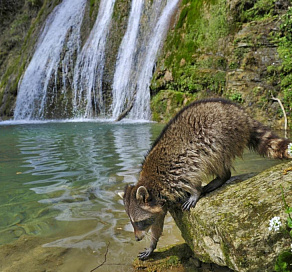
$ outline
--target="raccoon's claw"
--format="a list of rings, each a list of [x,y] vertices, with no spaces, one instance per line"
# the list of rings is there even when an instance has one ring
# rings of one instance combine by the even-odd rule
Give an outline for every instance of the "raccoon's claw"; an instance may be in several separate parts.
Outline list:
[[[195,207],[196,204],[198,200],[198,197],[196,196],[191,196],[187,201],[182,204],[182,211],[189,211],[191,207],[192,208]]]
[[[145,251],[139,253],[138,258],[141,260],[146,260],[150,255],[150,254],[154,251],[150,249],[152,248],[145,248]]]

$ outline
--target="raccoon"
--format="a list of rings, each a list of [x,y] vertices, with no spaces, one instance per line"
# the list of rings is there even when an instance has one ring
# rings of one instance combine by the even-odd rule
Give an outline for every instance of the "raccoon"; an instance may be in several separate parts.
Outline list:
[[[152,233],[150,247],[137,256],[142,260],[147,259],[156,247],[163,230],[164,218],[170,205],[179,204],[184,212],[195,206],[200,197],[222,186],[231,176],[230,170],[236,156],[242,156],[243,152],[246,147],[255,151],[261,155],[273,158],[291,158],[288,153],[288,145],[291,141],[287,139],[281,138],[259,122],[250,118],[242,108],[230,101],[222,99],[209,99],[194,102],[181,110],[166,126],[153,144],[144,160],[137,184],[133,186],[126,186],[124,193],[120,195],[123,199],[126,211],[133,226],[136,239],[139,242],[150,228]],[[206,185],[202,187],[202,182],[211,176],[216,177]]]

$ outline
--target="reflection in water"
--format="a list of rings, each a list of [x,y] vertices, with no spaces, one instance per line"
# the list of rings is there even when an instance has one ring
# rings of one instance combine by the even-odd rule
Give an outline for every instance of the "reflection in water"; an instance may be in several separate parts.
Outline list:
[[[117,165],[121,167],[120,172],[115,173],[119,176],[123,177],[125,182],[130,183],[136,183],[139,171],[137,160],[137,156],[136,152],[139,152],[139,157],[141,158],[146,155],[146,151],[150,148],[150,127],[143,126],[137,127],[134,131],[127,128],[128,127],[120,126],[114,131],[115,140],[114,140],[116,151],[118,154],[118,161]]]
[[[25,158],[25,167],[30,169],[25,172],[38,178],[25,184],[31,186],[31,190],[43,197],[38,203],[49,205],[60,213],[55,217],[58,221],[72,222],[77,221],[94,221],[96,226],[88,232],[75,236],[62,238],[45,246],[89,248],[96,250],[105,245],[105,241],[110,237],[117,242],[126,242],[125,238],[116,236],[115,233],[118,223],[117,213],[124,213],[122,206],[117,204],[116,190],[123,189],[123,183],[136,182],[139,171],[139,164],[150,145],[150,124],[136,125],[132,124],[116,125],[111,124],[83,125],[75,124],[67,129],[59,124],[55,124],[32,134],[30,130],[22,131],[19,136],[19,143],[18,147]],[[59,131],[55,131],[51,126],[57,126]]]

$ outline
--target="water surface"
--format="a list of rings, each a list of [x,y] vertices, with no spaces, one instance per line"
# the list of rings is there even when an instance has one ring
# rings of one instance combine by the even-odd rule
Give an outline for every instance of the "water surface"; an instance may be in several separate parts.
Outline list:
[[[97,271],[131,271],[131,263],[138,252],[148,245],[150,241],[135,242],[129,221],[117,192],[123,190],[125,184],[137,182],[141,163],[151,144],[159,134],[163,126],[159,124],[147,123],[74,122],[46,122],[25,124],[0,123],[0,265],[0,271],[27,271],[25,265],[29,264],[29,271],[54,271],[54,265],[58,265],[57,271],[89,271],[104,261],[105,249],[109,249],[106,263]],[[247,151],[243,160],[236,161],[234,174],[258,172],[280,161],[264,159]],[[178,230],[169,216],[164,229],[164,235],[158,245],[160,247],[182,241]],[[50,262],[50,256],[55,257]]]

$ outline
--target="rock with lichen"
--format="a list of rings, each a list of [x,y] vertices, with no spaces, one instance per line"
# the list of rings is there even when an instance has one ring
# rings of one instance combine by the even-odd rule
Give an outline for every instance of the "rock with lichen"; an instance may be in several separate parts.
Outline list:
[[[291,242],[291,238],[286,230],[286,224],[287,216],[283,199],[285,199],[287,205],[292,206],[292,172],[291,170],[292,162],[276,165],[258,175],[245,180],[241,178],[234,178],[221,188],[203,198],[197,203],[196,207],[189,212],[183,212],[177,207],[173,207],[170,211],[182,233],[183,237],[194,253],[195,257],[204,262],[211,263],[215,263],[222,266],[227,266],[236,271],[273,271],[276,260],[280,253],[285,250],[290,249]],[[269,230],[269,221],[276,216],[280,218],[281,226],[279,230],[275,229]]]

